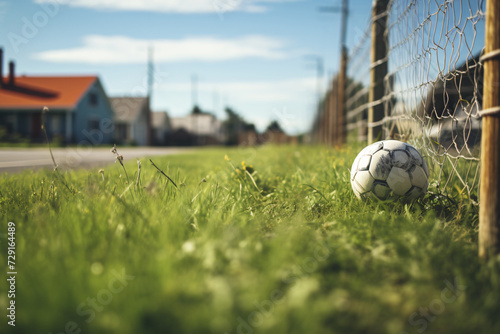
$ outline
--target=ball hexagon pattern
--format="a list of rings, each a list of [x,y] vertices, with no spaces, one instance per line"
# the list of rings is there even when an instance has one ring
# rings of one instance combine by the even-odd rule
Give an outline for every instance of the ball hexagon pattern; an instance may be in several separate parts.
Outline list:
[[[394,140],[387,140],[374,143],[368,146],[361,151],[356,158],[352,166],[351,173],[351,185],[356,196],[361,199],[365,199],[370,197],[382,200],[391,200],[402,199],[403,201],[410,202],[422,196],[426,193],[428,186],[429,169],[425,161],[417,149],[406,143]]]

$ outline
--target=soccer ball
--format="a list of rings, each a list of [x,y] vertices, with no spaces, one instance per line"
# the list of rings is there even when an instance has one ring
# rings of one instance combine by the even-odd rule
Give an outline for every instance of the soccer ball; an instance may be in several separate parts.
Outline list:
[[[382,200],[395,200],[400,199],[405,202],[410,202],[422,196],[426,193],[428,186],[429,169],[425,161],[419,152],[412,146],[406,143],[394,140],[386,140],[374,143],[366,147],[359,153],[354,162],[351,169],[351,185],[356,196],[361,199],[365,199],[369,197],[376,198]]]

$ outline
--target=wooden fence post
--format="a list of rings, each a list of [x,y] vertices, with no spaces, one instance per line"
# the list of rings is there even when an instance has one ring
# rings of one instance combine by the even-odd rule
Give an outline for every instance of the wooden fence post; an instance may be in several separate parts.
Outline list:
[[[346,79],[347,53],[347,49],[343,45],[342,49],[340,69],[338,77],[338,95],[337,107],[338,111],[337,118],[337,124],[336,145],[342,146],[345,140],[345,135],[347,132],[345,128],[345,89],[347,80]]]
[[[374,4],[372,10],[371,50],[371,78],[369,94],[369,102],[372,103],[376,102],[374,106],[370,106],[368,114],[368,140],[369,144],[373,143],[377,139],[382,136],[382,125],[373,126],[373,123],[380,121],[384,118],[384,106],[383,102],[378,100],[383,98],[385,93],[384,84],[384,79],[388,70],[387,61],[382,60],[387,56],[387,36],[385,33],[387,26],[387,15],[381,15],[387,11],[389,0],[374,0]]]
[[[321,144],[323,143],[323,128],[324,114],[319,106],[318,107],[318,143]]]
[[[324,145],[328,145],[328,139],[329,141],[328,132],[328,127],[327,125],[329,116],[326,111],[324,114],[325,115],[324,118],[323,124],[324,132],[323,143]]]
[[[482,123],[481,158],[480,205],[479,220],[479,256],[483,259],[500,252],[500,134],[500,18],[500,0],[486,0],[485,54],[480,58],[484,65],[484,77]]]
[[[331,93],[327,88],[326,93],[323,102],[323,111],[325,115],[325,120],[324,124],[325,130],[325,143],[323,143],[328,145],[330,140],[331,134],[330,129],[328,125],[331,117],[330,108],[329,102],[331,98]]]
[[[335,89],[332,81],[330,83],[329,100],[327,101],[328,105],[329,118],[327,123],[326,125],[328,129],[329,136],[327,144],[331,146],[333,145],[335,130],[333,126],[334,122],[335,112],[334,107],[335,109],[334,102],[336,98],[335,95]]]
[[[332,117],[331,118],[329,126],[331,130],[332,136],[330,143],[332,146],[335,145],[336,132],[337,116],[337,102],[338,96],[337,92],[338,90],[337,77],[333,75],[331,83],[332,89],[332,97],[330,103],[330,108]]]

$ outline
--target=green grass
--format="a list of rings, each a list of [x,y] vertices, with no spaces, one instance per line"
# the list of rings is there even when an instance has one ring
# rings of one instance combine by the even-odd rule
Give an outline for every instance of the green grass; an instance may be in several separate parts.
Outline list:
[[[360,202],[350,189],[349,168],[359,148],[335,150],[320,147],[265,147],[254,149],[210,149],[152,160],[180,186],[178,190],[146,160],[142,161],[141,184],[136,188],[137,164],[124,158],[131,185],[127,184],[123,170],[119,163],[104,167],[104,179],[96,170],[62,173],[71,191],[50,171],[0,176],[0,212],[2,232],[7,233],[7,221],[16,222],[16,306],[16,328],[6,326],[7,288],[5,278],[0,285],[1,332],[34,333],[186,333],[500,333],[500,260],[482,263],[477,259],[477,207],[432,194],[412,205]],[[6,238],[3,233],[0,262],[6,269]],[[130,276],[115,279],[123,273]]]

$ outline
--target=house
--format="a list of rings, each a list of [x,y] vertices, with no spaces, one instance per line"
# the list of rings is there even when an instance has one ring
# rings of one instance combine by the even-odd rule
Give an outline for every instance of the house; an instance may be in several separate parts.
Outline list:
[[[151,114],[148,97],[115,97],[109,99],[111,103],[114,115],[115,127],[115,140],[120,144],[133,144],[141,146],[151,145]]]
[[[262,136],[262,141],[263,143],[276,144],[298,144],[298,138],[295,136],[290,136],[283,132],[279,131],[267,130]]]
[[[242,131],[238,133],[238,145],[241,146],[254,146],[258,144],[260,144],[262,137],[257,133],[255,129],[251,129],[251,130]]]
[[[97,76],[15,76],[15,62],[9,62],[9,73],[7,77],[3,77],[3,52],[0,48],[0,132],[2,136],[1,140],[11,141],[22,138],[35,142],[41,142],[45,140],[41,127],[42,123],[42,110],[46,105],[49,109],[43,120],[49,139],[56,139],[66,143],[96,144],[110,143],[113,137],[113,113],[102,84]]]
[[[262,140],[261,138],[262,143],[279,144],[298,144],[298,137],[294,136],[290,136],[285,133],[277,121],[272,121],[265,131],[262,135]]]
[[[151,112],[152,130],[152,143],[155,145],[166,145],[167,136],[171,129],[170,119],[166,111],[159,112]]]
[[[171,146],[190,146],[197,145],[197,137],[192,134],[185,129],[183,128],[180,128],[173,130],[167,134],[166,139],[166,145]]]
[[[190,113],[188,116],[182,117],[171,118],[171,126],[174,133],[179,130],[184,130],[182,133],[186,132],[190,134],[194,137],[194,144],[203,145],[215,145],[221,143],[223,140],[222,122],[218,120],[214,115],[204,112]]]

